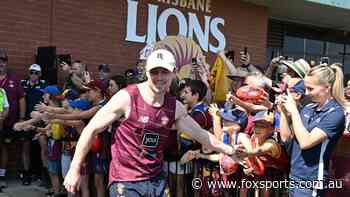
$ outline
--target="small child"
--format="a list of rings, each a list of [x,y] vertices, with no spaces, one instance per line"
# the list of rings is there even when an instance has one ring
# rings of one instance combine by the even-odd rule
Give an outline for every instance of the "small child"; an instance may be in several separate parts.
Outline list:
[[[248,159],[245,159],[244,172],[247,176],[247,179],[270,181],[274,180],[283,179],[284,174],[288,171],[289,167],[289,161],[287,155],[285,151],[277,141],[274,137],[274,113],[266,111],[262,111],[257,113],[253,118],[254,124],[253,130],[253,134],[250,138],[247,144],[248,139],[242,140],[241,138],[242,143],[246,150],[248,154]],[[267,188],[264,191],[264,196],[268,196],[270,192]],[[254,178],[250,177],[254,175]]]
[[[194,158],[201,159],[200,166],[201,172],[200,176],[204,183],[205,182],[211,180],[224,180],[226,181],[232,179],[236,180],[239,179],[239,174],[234,176],[229,176],[238,170],[238,164],[230,158],[224,155],[219,154],[204,148],[200,151],[189,151],[182,157],[181,162],[185,162]],[[242,133],[246,126],[247,122],[247,117],[246,113],[242,110],[237,108],[233,109],[227,109],[220,111],[216,104],[212,104],[209,109],[209,113],[212,115],[214,124],[213,131],[214,129],[214,134],[217,138],[225,143],[234,145],[237,141],[238,135],[246,135]],[[200,192],[200,196],[222,196],[229,193],[232,193],[232,191],[216,188],[209,188],[205,184]],[[223,163],[227,164],[228,168],[224,168],[218,164],[223,164]]]
[[[304,105],[308,104],[309,101],[307,97],[305,97],[306,88],[305,87],[304,81],[299,78],[292,78],[287,82],[288,87],[288,91],[295,101],[299,109],[303,107]],[[282,95],[278,97],[277,97],[276,101],[277,105],[277,111],[280,115],[280,123],[281,121],[280,127],[284,127],[288,125],[281,123],[290,122],[288,115],[284,108],[281,104]],[[281,132],[280,134],[282,141],[286,141],[288,138],[289,134]],[[289,150],[288,143],[286,143],[286,149]],[[286,113],[281,113],[281,112],[285,112]],[[283,129],[281,128],[281,130],[285,130]]]

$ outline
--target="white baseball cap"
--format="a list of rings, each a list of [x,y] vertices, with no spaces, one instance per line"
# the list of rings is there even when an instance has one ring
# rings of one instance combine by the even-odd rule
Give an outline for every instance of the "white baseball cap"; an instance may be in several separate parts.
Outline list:
[[[175,68],[175,59],[174,55],[170,52],[164,49],[160,49],[153,51],[148,57],[146,63],[146,71],[149,71],[155,68],[159,67],[164,68],[170,71],[171,72],[173,72]]]
[[[29,68],[29,70],[33,70],[36,71],[41,72],[41,69],[40,65],[36,64],[32,64]]]

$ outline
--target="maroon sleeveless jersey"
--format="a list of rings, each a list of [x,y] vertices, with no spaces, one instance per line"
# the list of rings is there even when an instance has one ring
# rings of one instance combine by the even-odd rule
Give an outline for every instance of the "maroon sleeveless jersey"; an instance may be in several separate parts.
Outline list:
[[[170,140],[177,140],[175,139],[170,139],[170,133],[175,131],[170,129],[175,121],[176,98],[169,95],[165,95],[164,104],[160,107],[155,107],[146,103],[143,99],[137,86],[132,84],[125,89],[130,94],[130,112],[129,117],[120,124],[115,133],[115,142],[111,145],[112,159],[110,164],[109,181],[111,183],[115,181],[134,181],[147,180],[160,174],[162,170],[163,160],[163,152]]]

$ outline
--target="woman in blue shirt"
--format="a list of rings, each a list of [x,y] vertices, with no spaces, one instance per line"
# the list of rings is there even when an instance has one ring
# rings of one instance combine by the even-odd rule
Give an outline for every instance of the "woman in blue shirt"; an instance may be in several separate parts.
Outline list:
[[[306,90],[306,94],[313,102],[299,109],[289,92],[279,100],[279,106],[281,110],[281,139],[291,146],[291,157],[290,162],[291,166],[290,175],[289,196],[324,196],[327,188],[328,167],[331,154],[332,153],[344,130],[345,124],[345,119],[344,112],[347,107],[347,103],[344,97],[343,90],[343,74],[341,68],[337,65],[319,65],[310,70],[304,79]]]

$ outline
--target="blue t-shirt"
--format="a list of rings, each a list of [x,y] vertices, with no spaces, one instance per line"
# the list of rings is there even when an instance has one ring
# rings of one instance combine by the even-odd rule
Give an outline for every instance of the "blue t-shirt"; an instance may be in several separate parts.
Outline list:
[[[319,166],[323,159],[324,164],[324,168],[319,171],[325,175],[322,177],[322,181],[328,174],[327,171],[331,154],[333,151],[345,128],[345,117],[343,109],[334,99],[328,102],[322,109],[317,110],[317,105],[313,104],[306,105],[301,109],[300,114],[303,123],[306,129],[310,132],[315,128],[318,128],[324,131],[327,135],[327,139],[321,143],[309,149],[305,150],[301,150],[300,146],[296,138],[292,139],[291,160],[290,159],[291,165],[290,177],[303,180],[318,180]]]

